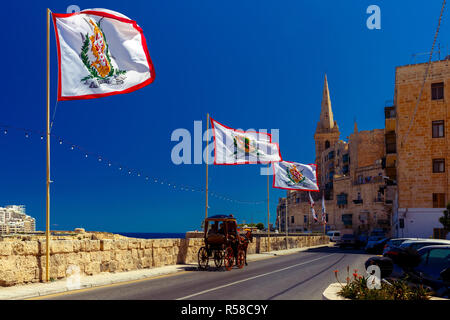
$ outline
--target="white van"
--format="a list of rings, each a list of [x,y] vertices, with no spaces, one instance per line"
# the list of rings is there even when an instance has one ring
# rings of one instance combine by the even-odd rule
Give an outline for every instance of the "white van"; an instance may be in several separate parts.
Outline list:
[[[326,235],[330,237],[330,241],[333,242],[339,241],[341,238],[341,236],[340,231],[328,231]]]

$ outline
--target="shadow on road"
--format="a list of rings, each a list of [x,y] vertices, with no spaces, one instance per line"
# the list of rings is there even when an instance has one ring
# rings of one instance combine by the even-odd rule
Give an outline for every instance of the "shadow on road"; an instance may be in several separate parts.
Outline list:
[[[227,271],[224,266],[220,267],[210,266],[205,269],[201,269],[197,266],[193,266],[189,266],[184,268],[183,267],[184,271],[189,271],[208,272],[227,272]],[[235,269],[239,269],[235,266],[233,266],[233,270]]]

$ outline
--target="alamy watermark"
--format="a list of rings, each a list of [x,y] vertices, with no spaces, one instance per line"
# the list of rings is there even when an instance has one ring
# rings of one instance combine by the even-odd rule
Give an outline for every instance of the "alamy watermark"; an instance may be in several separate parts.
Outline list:
[[[203,163],[213,164],[215,152],[214,133],[213,129],[203,130],[203,121],[194,121],[192,131],[185,128],[178,128],[174,130],[171,135],[171,142],[178,142],[172,147],[171,154],[171,160],[173,164],[178,165],[205,164]],[[269,132],[272,136],[272,143],[276,143],[279,144],[279,129],[257,129],[259,130],[251,129],[244,130],[240,129],[236,129],[236,131],[253,134],[257,131],[256,137],[261,139],[266,138]],[[242,150],[235,150],[236,153],[239,158],[245,157],[248,162],[258,162],[258,157],[254,156],[255,155],[244,154]],[[272,167],[260,167],[260,175],[272,175]],[[223,146],[217,146],[217,148],[224,148],[233,143],[225,137]]]
[[[81,288],[81,272],[79,266],[75,265],[69,265],[67,269],[66,270],[66,286],[68,290],[76,290]]]
[[[366,9],[366,13],[371,15],[367,18],[366,23],[366,25],[369,30],[377,29],[381,29],[381,10],[379,6],[375,5],[371,5]]]

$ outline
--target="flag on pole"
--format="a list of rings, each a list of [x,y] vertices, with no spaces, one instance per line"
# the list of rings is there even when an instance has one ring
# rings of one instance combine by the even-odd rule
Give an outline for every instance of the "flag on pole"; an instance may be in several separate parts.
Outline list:
[[[226,126],[218,122],[211,118],[214,140],[214,164],[236,165],[237,164],[254,164],[274,162],[282,160],[278,144],[272,142],[272,135],[264,132],[246,131],[237,130]]]
[[[326,212],[325,203],[324,194],[322,194],[322,223],[324,224],[328,223],[326,221]]]
[[[273,187],[282,189],[297,190],[318,192],[319,188],[317,184],[317,180],[316,165],[312,164],[307,165],[299,163],[286,161],[282,161],[273,163],[273,168],[274,172],[273,177]]]
[[[143,32],[136,22],[117,12],[105,9],[88,9],[79,12],[68,14],[52,14],[56,37],[59,69],[58,82],[58,100],[65,100],[88,99],[131,92],[139,89],[153,82],[155,74]]]
[[[315,212],[314,205],[315,204],[313,200],[310,192],[309,191],[309,196],[311,208],[312,214],[313,217],[315,222],[319,221],[318,220],[318,219]]]

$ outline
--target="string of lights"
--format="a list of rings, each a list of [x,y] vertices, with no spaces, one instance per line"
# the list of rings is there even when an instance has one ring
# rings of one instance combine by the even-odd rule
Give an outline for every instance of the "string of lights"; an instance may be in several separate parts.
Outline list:
[[[85,159],[96,159],[97,162],[104,163],[106,167],[123,172],[127,172],[129,176],[133,176],[141,178],[147,182],[165,186],[173,190],[177,190],[187,192],[194,192],[205,193],[205,188],[201,188],[190,185],[175,183],[166,179],[149,175],[142,170],[135,169],[111,160],[98,153],[89,151],[77,144],[73,143],[50,132],[50,135],[59,145],[68,146],[70,151],[80,152]],[[18,131],[24,133],[24,138],[29,139],[36,135],[41,141],[45,141],[45,133],[34,130],[2,124],[0,124],[0,136],[7,136],[10,130]],[[237,204],[252,205],[259,205],[266,204],[268,200],[255,201],[251,201],[236,199],[224,194],[209,190],[208,192],[209,196],[214,197],[220,200],[226,201]]]

